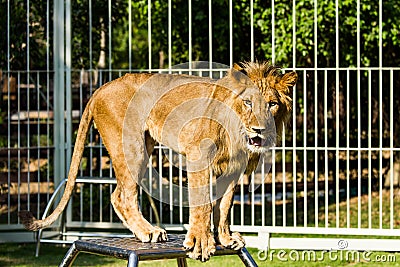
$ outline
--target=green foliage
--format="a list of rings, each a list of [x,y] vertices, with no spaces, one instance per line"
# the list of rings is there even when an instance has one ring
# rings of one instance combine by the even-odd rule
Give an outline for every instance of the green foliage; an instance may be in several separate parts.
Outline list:
[[[380,25],[379,2],[361,1],[359,8],[356,1],[345,0],[339,1],[337,7],[334,1],[324,0],[315,1],[271,0],[264,1],[256,0],[254,4],[254,39],[255,57],[261,60],[275,57],[273,61],[288,67],[295,61],[297,67],[335,67],[338,60],[340,67],[357,66],[379,66],[379,46],[382,50],[382,66],[399,66],[400,5],[397,0],[384,1],[382,5],[382,16]],[[188,61],[190,55],[192,60],[209,60],[229,64],[231,54],[234,61],[249,60],[251,47],[250,3],[245,0],[232,1],[233,6],[229,7],[229,1],[223,0],[212,1],[211,17],[212,29],[212,40],[209,39],[209,12],[208,1],[191,1],[191,37],[189,41],[189,10],[188,1],[180,0],[171,2],[171,35],[169,44],[169,27],[168,1],[153,0],[150,7],[151,17],[151,67],[168,66],[170,48],[172,65]],[[122,0],[111,1],[111,8],[108,1],[91,1],[90,9],[87,0],[72,1],[72,64],[75,69],[86,68],[96,68],[102,48],[106,54],[106,66],[119,69],[131,67],[137,69],[149,67],[149,48],[148,35],[149,9],[147,0],[133,1],[129,2]],[[0,3],[0,30],[4,33],[0,37],[0,68],[6,68],[8,58],[11,70],[24,69],[44,69],[48,63],[44,59],[49,54],[52,63],[52,48],[48,46],[52,41],[52,6],[48,6],[46,1],[30,2],[29,11],[25,0],[7,1],[3,0]],[[230,41],[230,8],[232,12],[232,47]],[[105,34],[105,48],[101,47],[101,33]],[[190,43],[192,54],[188,55]],[[7,29],[7,17],[10,23]],[[129,18],[132,23],[129,29]],[[10,12],[6,12],[9,4]]]
[[[45,147],[49,147],[53,145],[52,139],[47,135],[40,134],[42,135],[33,135],[31,139],[31,144],[32,146]]]
[[[379,66],[379,46],[382,46],[382,58],[384,66],[399,66],[398,54],[400,50],[399,41],[400,10],[398,1],[392,0],[383,2],[382,25],[382,44],[379,43],[379,2],[361,2],[359,20],[357,16],[357,1],[340,1],[337,8],[335,2],[327,0],[311,1],[296,1],[296,7],[293,11],[293,1],[281,0],[276,0],[274,10],[272,10],[270,1],[255,1],[255,23],[259,31],[257,37],[265,40],[256,50],[260,54],[272,55],[272,11],[275,15],[274,39],[275,51],[275,61],[287,64],[293,61],[293,45],[295,45],[296,62],[297,66],[306,67],[329,67],[336,66],[336,57],[338,57],[340,67],[357,66],[358,62],[362,66]],[[360,59],[357,58],[358,34],[360,42]],[[293,39],[293,27],[295,27],[295,43]],[[316,55],[319,61],[315,62]],[[295,16],[295,24],[292,23]],[[357,25],[359,21],[359,33]],[[317,51],[314,50],[317,45]]]
[[[46,39],[46,2],[44,1],[40,4],[30,5],[28,10],[27,1],[21,0],[8,1],[0,0],[0,69],[7,69],[8,63],[11,70],[36,69],[38,70],[46,68],[46,60],[41,60],[46,58],[46,49],[49,40]],[[9,23],[7,28],[7,19]],[[8,4],[9,6],[9,14],[8,11]]]
[[[109,23],[111,24],[111,32],[115,25],[119,25],[123,24],[126,11],[128,5],[127,1],[119,0],[111,1],[111,7],[108,6],[109,1],[91,1],[91,8],[88,8],[88,1],[79,0],[77,1],[71,1],[72,5],[72,16],[71,20],[72,30],[72,62],[73,68],[81,69],[79,68],[91,69],[96,68],[100,55],[101,50],[104,49],[104,51],[108,56],[109,52],[109,46],[108,45],[110,36],[112,36],[110,32]],[[106,38],[105,47],[101,47],[101,35],[103,31]],[[123,43],[121,39],[117,39],[120,44]],[[112,12],[110,17],[109,10],[110,8]]]

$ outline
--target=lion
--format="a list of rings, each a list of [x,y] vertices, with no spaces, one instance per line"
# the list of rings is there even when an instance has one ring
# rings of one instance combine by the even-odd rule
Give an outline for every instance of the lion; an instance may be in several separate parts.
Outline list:
[[[233,66],[224,77],[218,80],[182,74],[161,74],[145,73],[127,74],[100,87],[89,100],[82,114],[65,190],[59,204],[49,216],[42,220],[38,220],[28,211],[20,211],[19,216],[26,229],[34,231],[50,226],[64,210],[73,191],[88,132],[93,121],[96,126],[111,157],[117,181],[117,185],[111,197],[111,202],[116,213],[126,227],[142,242],[158,242],[167,241],[168,237],[165,230],[149,223],[143,216],[140,210],[138,200],[138,184],[145,173],[148,158],[157,142],[167,146],[186,158],[189,206],[189,226],[183,244],[190,258],[207,261],[215,251],[216,242],[228,248],[237,250],[245,246],[244,240],[239,233],[231,232],[229,224],[229,214],[236,185],[241,174],[250,174],[256,167],[264,152],[275,144],[276,135],[280,136],[283,125],[288,120],[292,107],[291,93],[298,79],[295,72],[282,73],[281,69],[267,62],[242,62]],[[217,190],[220,197],[215,200],[210,199],[210,176],[223,182],[217,185]],[[212,232],[212,218],[214,227]]]

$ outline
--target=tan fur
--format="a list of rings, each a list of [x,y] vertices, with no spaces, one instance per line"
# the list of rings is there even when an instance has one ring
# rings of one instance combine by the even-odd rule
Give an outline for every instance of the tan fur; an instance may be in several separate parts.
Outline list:
[[[190,211],[188,232],[184,244],[190,257],[206,261],[215,251],[215,243],[211,228],[210,174],[214,175],[222,183],[218,183],[217,191],[222,197],[216,201],[214,209],[214,235],[218,242],[224,246],[235,249],[239,249],[244,246],[244,239],[237,233],[231,233],[229,227],[229,213],[236,183],[240,175],[254,170],[264,148],[248,144],[249,139],[260,137],[264,140],[270,139],[269,123],[272,114],[279,136],[283,124],[289,116],[292,107],[291,92],[298,76],[293,72],[282,75],[279,69],[267,63],[252,63],[247,62],[235,66],[225,77],[217,81],[185,75],[149,74],[129,74],[106,84],[96,91],[88,103],[81,120],[65,191],[58,205],[50,216],[42,220],[35,219],[30,212],[24,211],[20,212],[21,221],[28,230],[37,230],[51,225],[65,208],[73,190],[89,126],[94,121],[112,160],[118,184],[110,199],[115,211],[126,227],[144,242],[167,241],[167,236],[165,230],[151,225],[142,215],[139,209],[137,181],[143,176],[148,161],[146,156],[152,152],[155,142],[160,142],[186,157],[187,163]],[[241,73],[247,74],[251,81],[246,80]],[[251,106],[245,101],[251,99]],[[211,140],[210,145],[203,140]]]

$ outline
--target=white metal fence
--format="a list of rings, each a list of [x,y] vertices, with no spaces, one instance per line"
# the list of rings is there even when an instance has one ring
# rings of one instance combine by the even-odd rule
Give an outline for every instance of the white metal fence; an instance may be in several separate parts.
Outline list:
[[[7,33],[1,44],[5,53],[1,60],[2,97],[1,102],[1,203],[0,218],[1,240],[16,240],[18,235],[27,241],[28,235],[9,231],[22,229],[16,214],[20,209],[30,209],[40,217],[55,188],[66,175],[73,148],[74,133],[87,100],[98,86],[127,72],[169,69],[175,64],[193,60],[215,61],[230,65],[239,60],[269,59],[299,73],[299,81],[294,91],[292,121],[285,130],[282,146],[275,148],[272,169],[264,183],[252,194],[248,190],[252,185],[244,181],[238,186],[231,217],[233,229],[249,233],[258,233],[259,237],[249,237],[248,242],[253,246],[297,248],[299,241],[303,248],[322,248],[314,239],[297,241],[270,237],[277,233],[333,235],[339,239],[345,236],[399,236],[399,214],[400,137],[399,92],[400,69],[396,64],[396,42],[388,40],[400,34],[389,4],[381,1],[375,4],[322,1],[184,1],[90,1],[78,3],[67,0],[64,4],[57,1],[28,1],[2,2],[2,32]],[[67,214],[67,227],[122,228],[108,201],[114,184],[82,184],[78,186]],[[91,130],[80,176],[113,177],[112,165],[96,131]],[[188,212],[185,208],[156,202],[161,223],[169,229],[184,229]],[[157,147],[151,162],[168,183],[184,180],[184,174],[163,160],[164,147]],[[143,213],[155,223],[156,216],[146,198],[141,197]],[[370,249],[373,243],[349,243],[349,249]],[[396,248],[392,243],[381,243],[377,249],[392,250]],[[24,32],[16,35],[14,29]],[[366,32],[375,32],[374,37]]]

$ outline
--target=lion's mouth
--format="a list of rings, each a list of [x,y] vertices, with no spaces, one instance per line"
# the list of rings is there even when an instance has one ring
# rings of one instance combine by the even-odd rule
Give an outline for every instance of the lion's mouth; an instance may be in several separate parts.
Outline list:
[[[267,132],[269,133],[264,134],[260,134],[248,133],[247,136],[247,145],[249,149],[253,152],[260,153],[265,153],[268,148],[276,146],[275,145],[275,141],[276,135],[273,133]]]
[[[265,146],[266,142],[266,140],[265,139],[260,137],[261,136],[258,136],[251,138],[249,136],[248,141],[249,145],[251,145],[257,147],[261,147]]]

